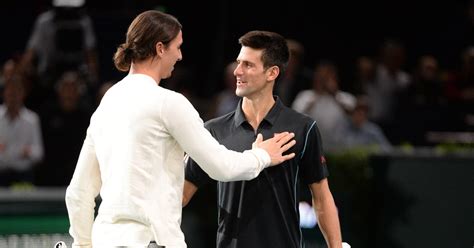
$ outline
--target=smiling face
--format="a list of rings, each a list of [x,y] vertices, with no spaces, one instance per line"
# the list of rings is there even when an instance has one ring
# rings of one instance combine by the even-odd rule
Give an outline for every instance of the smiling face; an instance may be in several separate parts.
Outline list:
[[[163,49],[162,58],[161,56],[162,62],[162,66],[160,71],[160,75],[162,75],[162,78],[169,78],[171,75],[175,65],[177,61],[183,60],[182,59],[182,57],[181,46],[183,42],[182,31],[179,31],[178,35],[166,46],[165,46],[160,42],[157,46],[157,50]]]
[[[271,74],[272,67],[265,69],[263,63],[261,59],[263,50],[259,50],[244,46],[242,47],[236,61],[237,61],[237,66],[234,72],[235,77],[237,82],[236,93],[237,96],[242,97],[253,98],[253,96],[257,96],[263,93],[271,93],[275,78]]]

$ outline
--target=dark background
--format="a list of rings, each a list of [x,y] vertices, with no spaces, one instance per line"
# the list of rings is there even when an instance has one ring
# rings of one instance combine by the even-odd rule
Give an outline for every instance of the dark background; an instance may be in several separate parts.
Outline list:
[[[356,56],[364,55],[375,56],[382,41],[387,38],[399,39],[405,45],[407,52],[406,70],[410,71],[419,56],[428,53],[435,55],[439,60],[441,69],[456,69],[459,65],[461,52],[468,44],[472,44],[473,26],[469,21],[467,13],[469,1],[397,1],[393,0],[373,2],[359,1],[310,1],[306,0],[242,1],[144,1],[118,0],[96,1],[86,0],[86,8],[93,20],[97,36],[100,65],[100,80],[120,79],[123,75],[115,70],[111,59],[116,47],[124,40],[127,27],[133,18],[143,10],[159,8],[176,16],[183,25],[184,42],[183,49],[184,60],[179,64],[188,68],[192,75],[186,83],[199,97],[209,97],[221,88],[222,70],[226,63],[235,59],[240,48],[236,40],[245,32],[256,29],[264,29],[278,32],[288,38],[299,40],[306,49],[305,64],[311,68],[320,59],[332,59],[340,69],[342,88],[350,88]],[[50,0],[2,0],[0,4],[1,41],[0,62],[4,62],[8,58],[23,51],[36,17],[51,6]]]

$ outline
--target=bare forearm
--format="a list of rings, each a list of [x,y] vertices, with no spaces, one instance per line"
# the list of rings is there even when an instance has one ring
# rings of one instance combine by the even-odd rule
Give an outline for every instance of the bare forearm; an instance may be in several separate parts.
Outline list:
[[[327,244],[329,248],[342,248],[342,240],[337,209],[331,191],[330,191],[327,179],[324,179],[319,182],[311,184],[310,187],[312,194],[313,203],[313,207],[315,211],[318,218],[319,226],[325,238]]]
[[[339,221],[337,210],[334,201],[331,196],[331,199],[328,199],[324,202],[320,204],[322,205],[316,208],[317,204],[313,202],[313,205],[317,216],[320,229],[325,238],[327,244],[329,248],[342,248],[342,240]]]

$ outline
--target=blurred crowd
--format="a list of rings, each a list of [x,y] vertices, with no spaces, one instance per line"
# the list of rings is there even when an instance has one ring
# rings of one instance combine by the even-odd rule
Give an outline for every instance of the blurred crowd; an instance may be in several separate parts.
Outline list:
[[[275,94],[288,106],[315,119],[320,130],[325,152],[335,152],[356,147],[364,147],[386,152],[399,145],[431,146],[444,142],[458,142],[447,134],[458,133],[472,137],[474,130],[474,44],[467,45],[459,55],[459,66],[443,68],[444,63],[433,54],[426,54],[414,59],[418,62],[411,67],[406,63],[407,51],[402,40],[388,39],[381,43],[377,55],[364,55],[355,59],[350,74],[342,75],[337,61],[321,59],[313,65],[305,64],[305,48],[299,40],[288,39],[290,50],[290,64],[275,86]],[[0,186],[7,186],[20,182],[26,182],[41,186],[66,186],[70,181],[91,115],[99,103],[102,96],[117,81],[111,80],[101,82],[97,59],[98,47],[92,18],[83,7],[84,1],[54,0],[52,8],[38,16],[23,53],[2,61],[0,76],[1,104],[0,109]],[[194,73],[183,65],[177,64],[173,77],[163,82],[163,86],[184,94],[198,110],[204,120],[225,114],[233,110],[240,99],[235,94],[235,62],[230,61],[222,70],[222,81],[216,83],[221,90],[209,99],[200,97],[188,87]],[[474,4],[470,4],[470,19],[474,25]]]

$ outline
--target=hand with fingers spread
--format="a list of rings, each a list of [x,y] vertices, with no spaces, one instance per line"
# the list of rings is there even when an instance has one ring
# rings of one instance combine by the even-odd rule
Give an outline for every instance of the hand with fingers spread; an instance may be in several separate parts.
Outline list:
[[[294,133],[284,132],[275,134],[273,138],[270,138],[264,141],[262,134],[258,134],[256,139],[252,146],[254,148],[261,148],[265,150],[270,155],[271,161],[272,166],[279,164],[287,160],[292,159],[295,155],[295,153],[292,153],[285,155],[282,154],[288,150],[296,144],[296,140],[292,140],[294,139]]]

